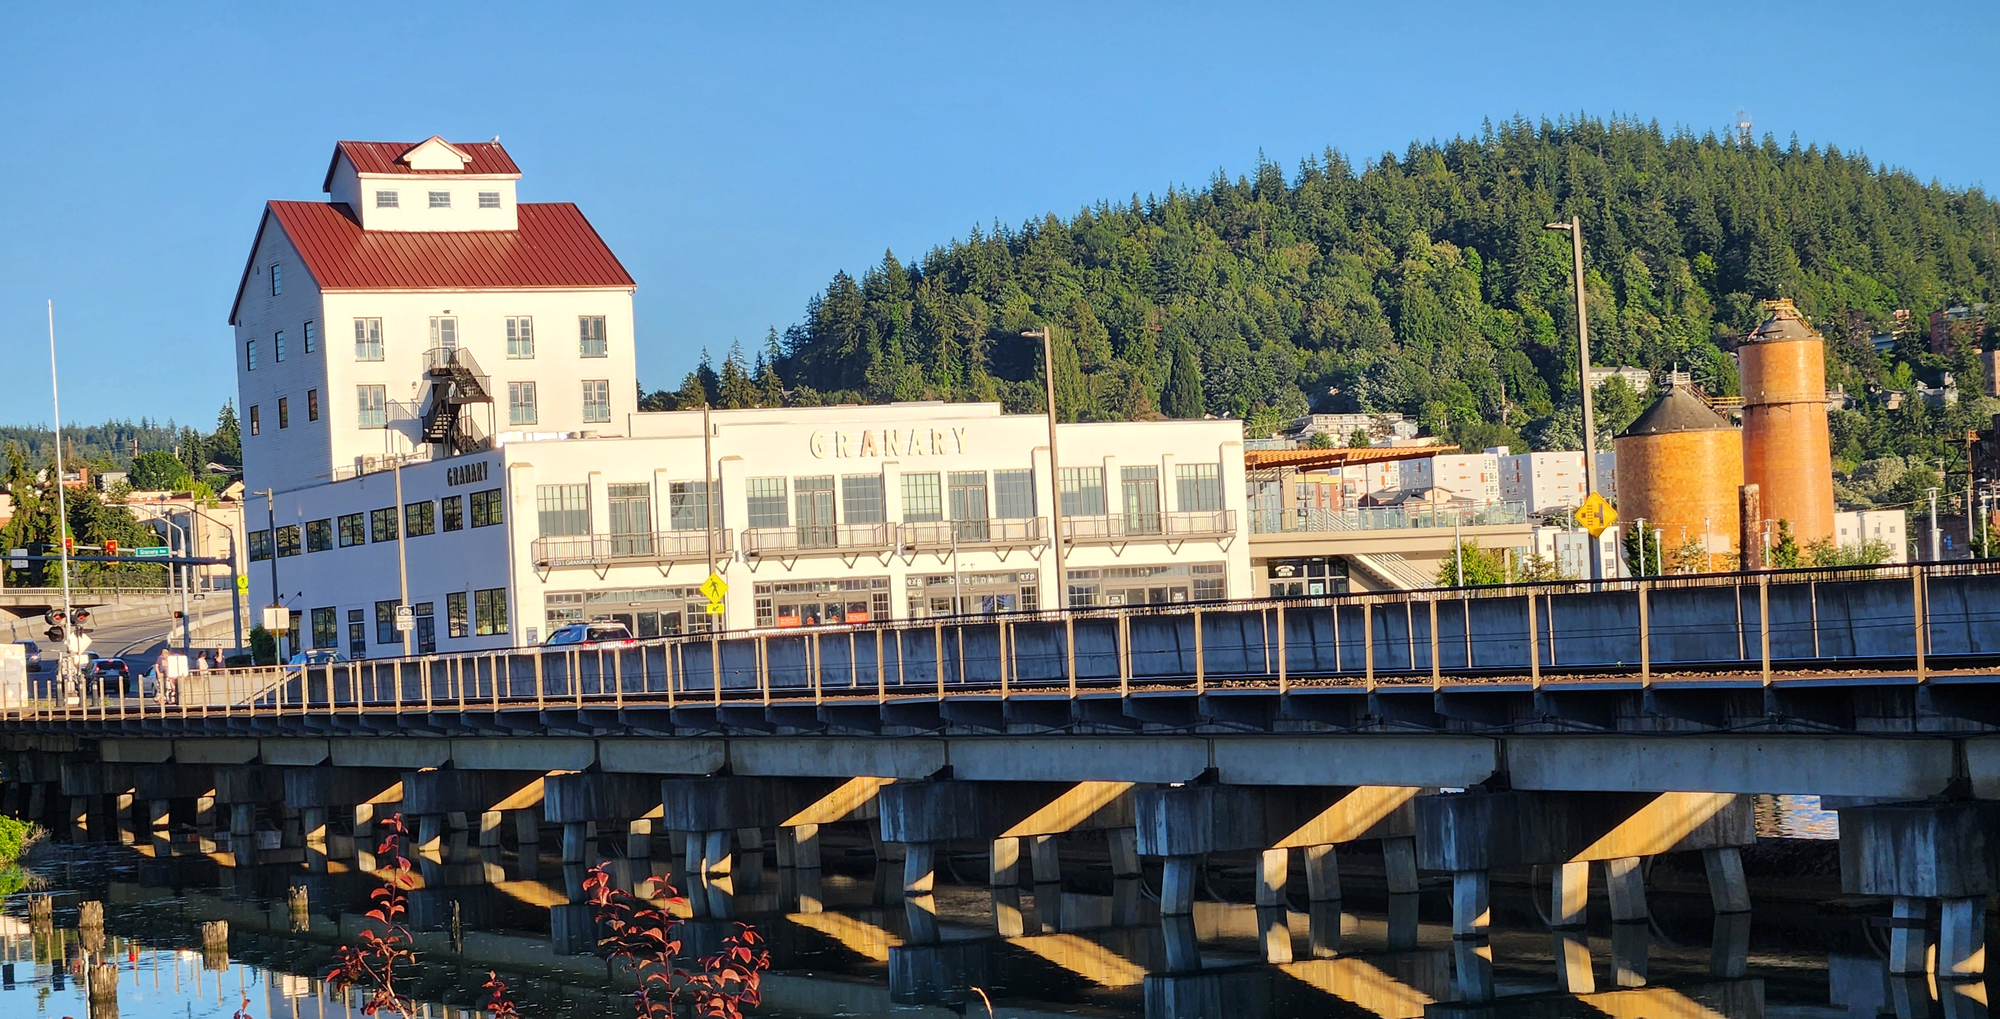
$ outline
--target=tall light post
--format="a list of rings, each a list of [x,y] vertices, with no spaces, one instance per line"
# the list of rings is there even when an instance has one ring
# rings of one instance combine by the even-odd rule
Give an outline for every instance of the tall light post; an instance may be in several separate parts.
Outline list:
[[[64,613],[65,637],[62,655],[64,668],[71,667],[73,656],[69,649],[77,643],[70,589],[70,570],[64,473],[55,334],[53,319],[53,299],[48,301],[48,324],[51,373],[52,405],[54,414],[55,474],[54,480],[58,505],[58,518],[56,524],[56,540],[59,550]]]
[[[1593,494],[1599,492],[1595,442],[1593,396],[1591,382],[1591,359],[1588,334],[1582,238],[1579,216],[1572,216],[1569,221],[1544,224],[1546,229],[1569,232],[1572,240],[1573,262],[1573,276],[1579,357],[1579,383],[1581,401],[1585,482],[1588,492]],[[1603,575],[1602,548],[1594,535],[1590,545],[1591,579],[1601,579]]]
[[[1052,494],[1056,581],[1058,608],[1068,609],[1066,559],[1061,503],[1061,486],[1058,447],[1058,418],[1053,370],[1052,331],[1047,324],[1038,329],[1025,331],[1020,334],[1023,338],[1038,338],[1041,342],[1044,368],[1045,396]]]
[[[1941,560],[1941,532],[1938,522],[1938,512],[1937,501],[1939,490],[1935,485],[1927,489],[1930,505],[1930,560],[1936,562]]]
[[[262,495],[267,505],[267,523],[269,538],[268,552],[272,587],[270,608],[283,609],[283,604],[279,593],[277,563],[278,555],[278,538],[276,533],[274,492],[268,488],[258,493]],[[277,639],[273,634],[274,646]]]

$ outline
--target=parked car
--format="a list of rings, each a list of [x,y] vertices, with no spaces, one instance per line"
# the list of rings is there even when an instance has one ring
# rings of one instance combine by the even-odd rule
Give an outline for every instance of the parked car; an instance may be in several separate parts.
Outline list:
[[[294,671],[307,667],[320,667],[347,662],[349,659],[339,651],[332,649],[311,649],[294,653],[287,663],[287,668]]]
[[[543,643],[542,647],[567,647],[601,645],[605,644],[628,645],[635,643],[633,636],[625,624],[613,622],[591,622],[566,625],[553,632]]]
[[[15,642],[24,648],[26,655],[26,667],[28,672],[35,673],[41,672],[44,666],[41,650],[37,642],[30,640],[24,640]]]

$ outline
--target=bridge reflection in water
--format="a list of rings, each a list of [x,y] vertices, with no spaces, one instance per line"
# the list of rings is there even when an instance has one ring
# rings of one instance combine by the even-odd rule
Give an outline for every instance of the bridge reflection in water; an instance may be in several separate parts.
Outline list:
[[[891,864],[869,875],[867,842],[847,839],[837,874],[745,863],[739,876],[688,881],[691,952],[709,951],[738,919],[756,926],[775,953],[760,1014],[782,1016],[983,1014],[985,998],[1001,1016],[1140,1015],[1162,1019],[1350,1015],[1411,1019],[1428,1016],[1584,1016],[1620,1019],[1758,1019],[1776,1013],[1984,1017],[1984,984],[1891,977],[1867,923],[1852,915],[1828,924],[1830,885],[1758,902],[1758,913],[1714,917],[1689,874],[1658,873],[1650,920],[1553,930],[1539,917],[1533,872],[1494,886],[1492,930],[1477,941],[1454,937],[1442,888],[1393,895],[1354,860],[1348,902],[1268,906],[1204,899],[1187,917],[1161,917],[1148,878],[1110,879],[1091,866],[1064,884],[990,888],[942,884],[929,896],[903,896]],[[357,1009],[318,982],[334,945],[352,939],[377,877],[367,856],[343,862],[298,849],[263,851],[255,863],[201,840],[70,849],[40,864],[57,899],[53,927],[23,921],[18,900],[0,926],[5,975],[0,1012],[14,1014],[11,997],[79,991],[81,962],[104,959],[117,966],[126,1015],[180,1013],[179,1001],[261,999],[260,1013],[316,1019]],[[580,898],[583,865],[470,847],[420,859],[410,918],[429,975],[411,985],[433,1014],[457,1019],[488,969],[498,970],[523,1000],[572,1017],[627,1014],[603,962],[566,938],[562,911]],[[1203,882],[1226,901],[1245,885],[1241,861],[1214,860]],[[613,880],[626,888],[675,869],[666,862],[612,859]],[[196,926],[211,919],[229,922],[231,957],[197,951]],[[105,902],[105,929],[76,930],[75,907],[86,898]]]

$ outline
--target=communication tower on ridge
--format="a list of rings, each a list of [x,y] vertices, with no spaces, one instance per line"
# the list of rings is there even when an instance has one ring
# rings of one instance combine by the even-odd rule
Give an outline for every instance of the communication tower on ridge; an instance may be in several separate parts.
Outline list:
[[[1739,144],[1746,146],[1753,144],[1754,136],[1752,120],[1747,110],[1738,109],[1736,122],[1734,126],[1736,131]]]

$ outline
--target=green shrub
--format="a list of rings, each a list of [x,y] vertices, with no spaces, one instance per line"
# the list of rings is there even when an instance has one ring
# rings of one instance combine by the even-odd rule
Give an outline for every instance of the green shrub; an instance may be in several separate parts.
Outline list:
[[[255,665],[278,665],[278,646],[274,633],[259,625],[251,630],[251,650]]]
[[[28,847],[41,837],[43,830],[35,824],[8,817],[0,816],[0,865],[10,864],[17,860]]]

